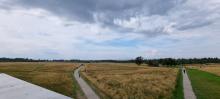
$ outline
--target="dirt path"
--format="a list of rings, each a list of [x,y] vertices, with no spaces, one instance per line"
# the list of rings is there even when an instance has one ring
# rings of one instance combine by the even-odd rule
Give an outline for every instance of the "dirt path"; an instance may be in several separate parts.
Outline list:
[[[184,94],[184,98],[187,99],[196,99],[196,97],[194,93],[192,88],[191,83],[186,72],[186,70],[184,67],[182,72],[183,76],[183,84]],[[184,71],[185,69],[185,73]]]
[[[87,98],[88,99],[100,99],[98,95],[94,92],[88,84],[80,77],[79,72],[79,71],[82,67],[83,66],[80,67],[74,71],[74,76],[76,80],[80,86],[82,90]]]

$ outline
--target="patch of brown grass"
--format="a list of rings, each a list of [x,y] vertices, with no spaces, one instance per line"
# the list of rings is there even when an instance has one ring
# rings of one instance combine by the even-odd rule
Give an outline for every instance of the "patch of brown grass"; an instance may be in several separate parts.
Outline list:
[[[205,67],[199,68],[200,70],[212,73],[217,75],[220,76],[220,64],[212,64],[214,65],[209,65]]]
[[[16,63],[0,63],[0,72],[5,73],[10,75],[24,80],[32,83],[46,88],[60,93],[71,97],[75,97],[75,87],[73,84],[72,72],[76,67],[76,65],[71,63],[52,63],[34,62],[28,63],[22,62],[18,62]]]
[[[173,89],[174,91],[175,86],[178,69],[170,68],[166,68],[158,67],[158,68],[138,66],[134,65],[118,64],[88,64],[85,69],[82,70],[82,74],[107,96],[114,99],[155,99],[162,98],[167,99],[171,98],[172,94]]]
[[[211,73],[215,74],[219,76],[220,76],[220,64],[217,64],[211,63],[209,64],[191,64],[186,67],[190,68],[197,69]]]

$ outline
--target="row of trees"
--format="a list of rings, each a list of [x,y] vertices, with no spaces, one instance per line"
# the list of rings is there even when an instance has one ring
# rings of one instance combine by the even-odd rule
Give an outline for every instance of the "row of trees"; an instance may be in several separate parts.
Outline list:
[[[168,66],[174,66],[182,64],[200,64],[215,63],[220,63],[220,59],[218,58],[197,58],[183,59],[184,58],[180,59],[167,58],[159,59],[153,59],[145,60],[141,57],[137,57],[135,60],[135,63],[139,65],[143,63],[146,63],[151,66],[161,66],[159,65]]]
[[[25,58],[0,58],[0,62],[43,62],[48,60],[37,60]]]
[[[34,59],[22,58],[0,58],[0,62],[74,62],[91,63],[105,62],[120,63],[135,63],[139,65],[143,64],[144,63],[149,64],[151,66],[161,66],[159,65],[168,66],[175,66],[181,64],[198,64],[215,63],[220,63],[220,59],[218,58],[199,58],[183,59],[175,59],[171,58],[155,59],[145,59],[142,57],[137,57],[136,59],[130,60],[76,60],[78,59],[66,60],[61,59],[59,60],[48,60],[36,59],[38,60]]]
[[[48,60],[42,59],[36,59],[22,58],[6,58],[2,57],[4,58],[0,58],[0,62],[75,62],[90,63],[94,63],[105,62],[120,63],[130,63],[135,61],[133,60],[83,60],[73,59],[69,60],[61,59]]]

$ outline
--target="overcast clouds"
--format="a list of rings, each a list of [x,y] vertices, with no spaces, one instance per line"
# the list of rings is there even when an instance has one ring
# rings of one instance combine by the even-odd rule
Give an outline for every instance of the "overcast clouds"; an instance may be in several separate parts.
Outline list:
[[[0,57],[19,57],[59,59],[59,58],[66,59],[129,59],[138,56],[143,56],[146,58],[158,58],[171,57],[178,58],[182,57],[186,58],[193,57],[220,57],[220,0],[136,0],[0,0],[0,43],[2,47],[0,49]]]

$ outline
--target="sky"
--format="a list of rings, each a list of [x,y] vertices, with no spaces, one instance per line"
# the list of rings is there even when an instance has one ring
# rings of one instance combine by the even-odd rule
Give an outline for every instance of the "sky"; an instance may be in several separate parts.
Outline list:
[[[220,57],[220,0],[0,0],[0,57],[8,57],[12,58],[19,57],[39,59],[132,59],[138,56],[142,56],[145,58],[189,58],[216,57]]]

